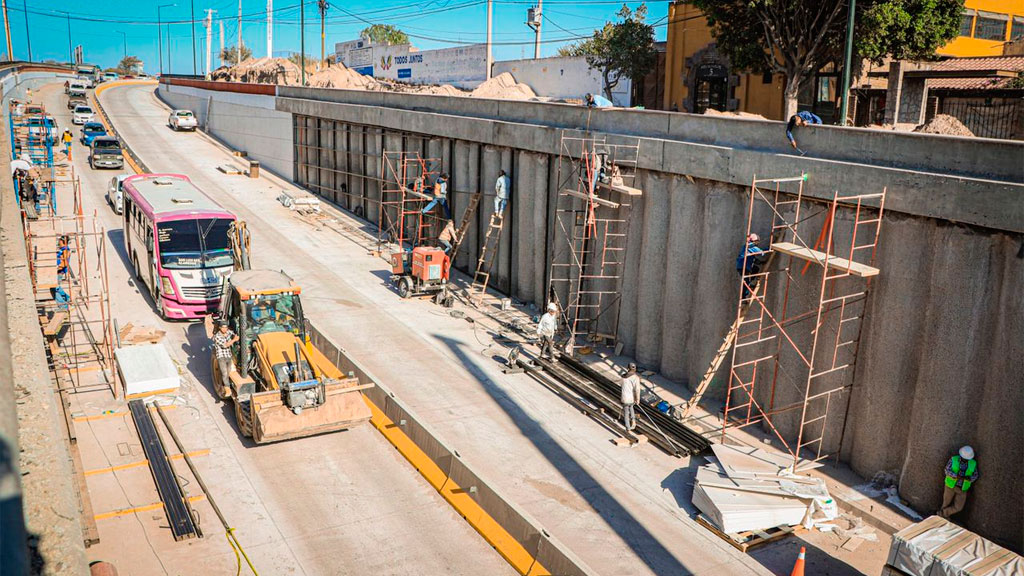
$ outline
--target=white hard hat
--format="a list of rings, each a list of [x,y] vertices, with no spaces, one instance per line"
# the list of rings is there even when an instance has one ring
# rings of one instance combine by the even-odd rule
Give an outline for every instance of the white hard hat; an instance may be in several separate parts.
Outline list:
[[[755,233],[751,233],[748,237],[748,241],[754,242],[758,242],[759,240],[759,236]]]
[[[552,302],[548,304],[547,309],[549,311],[556,312],[558,308],[556,304]]]
[[[959,454],[961,458],[968,460],[973,460],[975,455],[974,451],[972,447],[968,445],[969,446],[964,446],[959,450]]]

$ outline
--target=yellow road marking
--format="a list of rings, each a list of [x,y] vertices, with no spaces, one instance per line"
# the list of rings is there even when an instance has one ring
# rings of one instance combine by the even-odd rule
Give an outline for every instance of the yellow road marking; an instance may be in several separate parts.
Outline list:
[[[94,515],[94,520],[98,521],[115,517],[133,514],[140,512],[150,511],[159,509],[163,507],[163,502],[158,502],[152,504],[130,508],[116,510]],[[204,495],[197,495],[186,498],[190,502],[195,502],[204,499]]]
[[[129,463],[110,467],[90,470],[84,472],[85,477],[139,467],[147,466],[149,462],[147,458],[139,461]],[[210,454],[210,449],[199,449],[201,450],[192,451],[187,454],[191,457],[196,457]],[[173,460],[183,459],[183,454],[175,454],[168,457]]]

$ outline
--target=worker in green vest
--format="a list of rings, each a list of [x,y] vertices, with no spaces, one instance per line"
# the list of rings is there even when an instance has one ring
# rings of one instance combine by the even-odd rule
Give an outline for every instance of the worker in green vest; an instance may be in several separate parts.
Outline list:
[[[969,446],[963,446],[957,455],[952,456],[945,467],[945,482],[942,506],[937,515],[947,519],[953,515],[959,513],[964,507],[969,489],[978,477],[978,467],[973,448]]]

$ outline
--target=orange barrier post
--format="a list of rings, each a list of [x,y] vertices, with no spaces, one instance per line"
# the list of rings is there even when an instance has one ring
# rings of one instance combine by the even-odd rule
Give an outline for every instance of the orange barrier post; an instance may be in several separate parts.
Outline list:
[[[791,576],[805,576],[805,557],[806,551],[805,547],[801,547],[797,560],[792,571]]]

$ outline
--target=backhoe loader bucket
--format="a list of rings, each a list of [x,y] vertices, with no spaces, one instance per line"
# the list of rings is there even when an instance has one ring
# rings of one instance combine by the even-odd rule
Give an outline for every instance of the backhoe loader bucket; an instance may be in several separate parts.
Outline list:
[[[326,384],[326,399],[324,403],[314,408],[303,409],[297,414],[282,401],[281,392],[277,390],[255,393],[250,396],[248,406],[250,413],[251,431],[254,441],[259,444],[315,435],[346,429],[370,420],[371,412],[362,395],[358,380],[354,378],[343,379]]]

